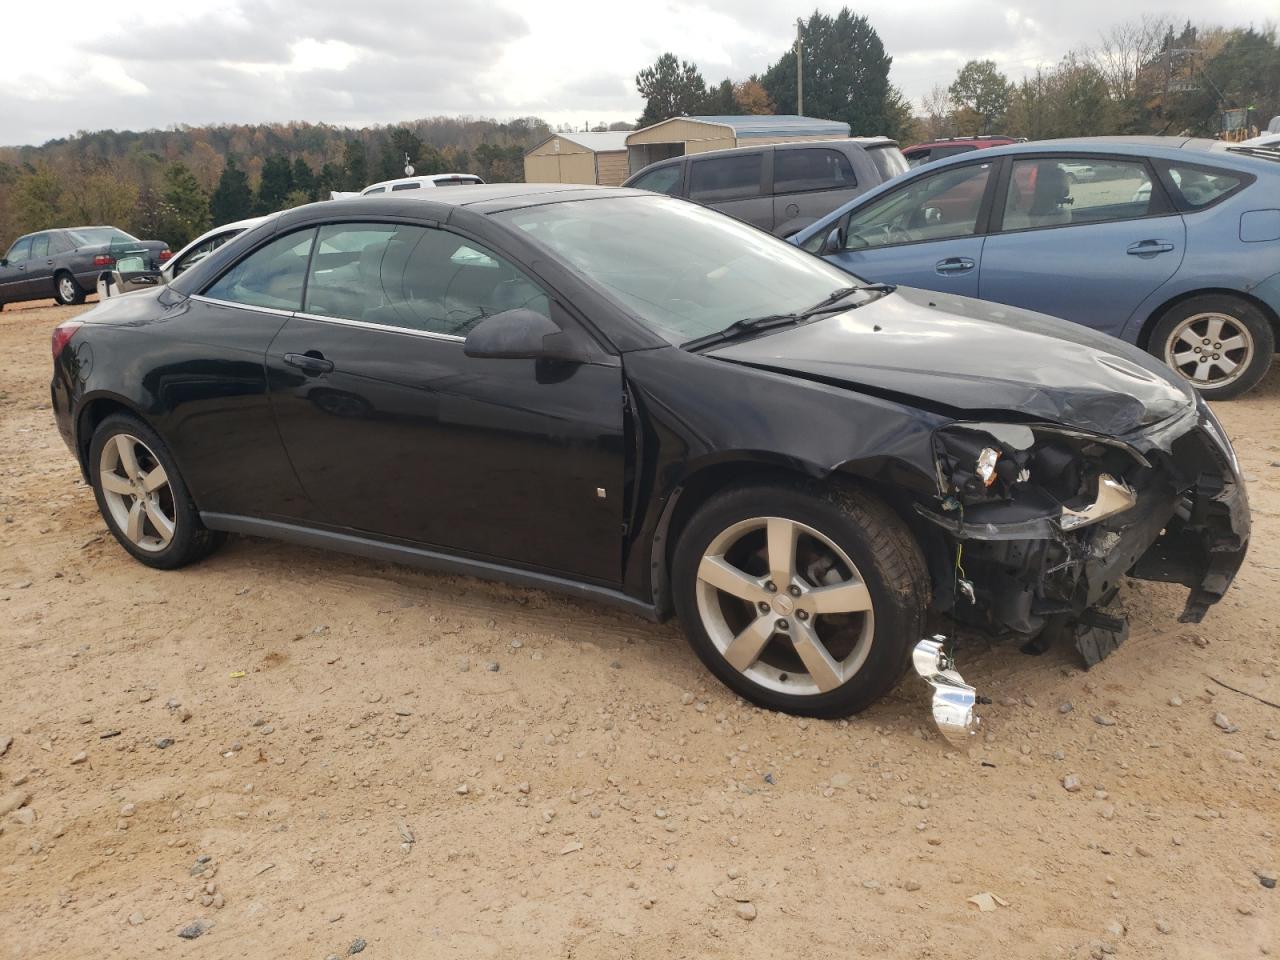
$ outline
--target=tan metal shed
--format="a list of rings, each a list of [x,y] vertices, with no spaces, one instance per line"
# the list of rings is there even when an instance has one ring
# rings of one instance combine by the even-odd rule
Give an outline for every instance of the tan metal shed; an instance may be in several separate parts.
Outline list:
[[[849,137],[851,128],[847,123],[793,115],[744,115],[740,116],[692,116],[672,118],[626,134],[629,173],[634,173],[654,162],[676,156],[736,147],[813,140],[829,140]]]
[[[551,136],[528,151],[524,157],[525,182],[537,182],[579,183],[607,185],[619,185],[628,176],[626,138],[628,131],[610,132],[561,133]]]

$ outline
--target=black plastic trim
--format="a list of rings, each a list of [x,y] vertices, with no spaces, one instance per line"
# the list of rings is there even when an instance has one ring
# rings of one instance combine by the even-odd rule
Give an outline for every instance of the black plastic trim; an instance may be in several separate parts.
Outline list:
[[[337,551],[375,559],[406,564],[452,574],[464,575],[558,593],[599,602],[625,610],[654,622],[659,620],[654,604],[636,599],[616,590],[554,575],[516,568],[496,563],[466,558],[428,549],[276,521],[221,513],[200,512],[200,520],[208,529],[285,541],[299,545]]]

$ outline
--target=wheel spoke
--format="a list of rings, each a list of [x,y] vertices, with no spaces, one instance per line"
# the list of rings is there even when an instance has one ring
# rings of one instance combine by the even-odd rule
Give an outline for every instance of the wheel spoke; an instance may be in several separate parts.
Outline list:
[[[1238,363],[1225,357],[1209,361],[1208,366],[1220,371],[1224,377],[1231,376],[1239,365]]]
[[[793,642],[796,651],[815,684],[821,692],[827,692],[841,685],[843,681],[840,665],[833,659],[811,624],[797,620],[792,622]]]
[[[121,434],[116,436],[115,441],[122,469],[130,479],[138,479],[141,473],[134,450],[134,441],[125,435]]]
[[[1189,349],[1193,349],[1197,346],[1201,345],[1201,338],[1196,335],[1193,330],[1188,327],[1182,330],[1177,339],[1176,343],[1184,344]]]
[[[1221,341],[1221,352],[1229,351],[1244,348],[1248,345],[1243,336],[1236,334]]]
[[[144,509],[140,501],[134,501],[129,509],[125,534],[128,539],[135,543],[140,543],[143,535],[143,525]]]
[[[133,491],[129,480],[113,472],[101,473],[100,478],[102,488],[106,491],[121,495],[130,495]]]
[[[1221,335],[1224,320],[1220,317],[1214,316],[1208,318],[1206,328],[1206,337],[1213,342],[1219,342]]]
[[[794,574],[798,529],[794,522],[780,518],[768,518],[767,523],[767,548],[770,574],[778,589],[782,590],[791,584]]]
[[[849,581],[815,589],[804,595],[803,601],[812,604],[812,611],[816,614],[826,614],[860,612],[872,609],[871,596],[865,583]]]
[[[158,465],[142,478],[143,489],[148,493],[153,493],[168,483],[167,476],[162,466]]]
[[[698,579],[722,591],[744,600],[755,603],[765,599],[766,593],[760,580],[732,565],[722,556],[704,556],[698,569]]]
[[[745,671],[757,661],[774,632],[774,619],[771,613],[758,617],[735,637],[723,652],[726,661],[737,670]]]
[[[145,511],[163,544],[167,545],[172,538],[174,531],[174,523],[165,516],[159,505],[148,499],[146,503]]]

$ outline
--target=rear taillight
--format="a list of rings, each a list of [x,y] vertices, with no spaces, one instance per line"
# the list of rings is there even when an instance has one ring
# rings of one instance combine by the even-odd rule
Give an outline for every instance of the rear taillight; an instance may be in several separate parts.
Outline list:
[[[160,262],[164,262],[171,258],[172,254],[171,250],[166,248],[160,252],[158,258]]]
[[[114,258],[108,255],[96,255],[93,260],[93,267],[109,267],[115,264]]]
[[[52,333],[52,351],[53,359],[57,360],[63,350],[83,324],[78,321],[67,321],[56,326]]]

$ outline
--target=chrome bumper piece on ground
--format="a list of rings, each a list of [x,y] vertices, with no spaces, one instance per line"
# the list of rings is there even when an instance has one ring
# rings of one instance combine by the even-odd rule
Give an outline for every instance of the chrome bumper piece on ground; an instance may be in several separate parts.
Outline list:
[[[943,651],[944,637],[936,635],[919,641],[913,652],[913,664],[917,673],[934,688],[932,703],[932,714],[938,729],[948,741],[957,746],[966,745],[971,737],[977,733],[981,720],[973,712],[978,699],[975,688],[965,684],[950,658]]]

